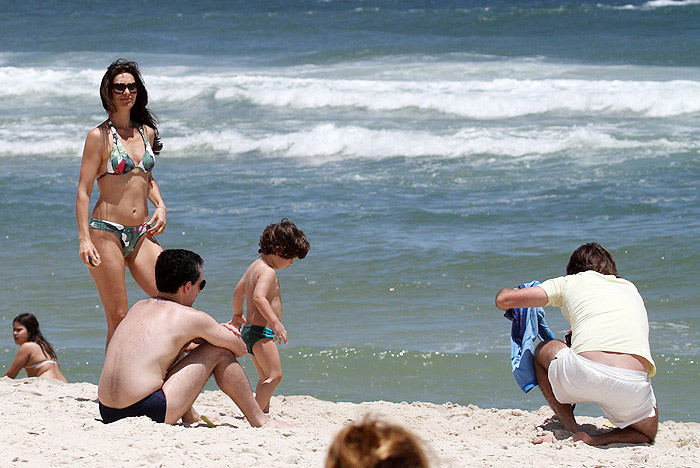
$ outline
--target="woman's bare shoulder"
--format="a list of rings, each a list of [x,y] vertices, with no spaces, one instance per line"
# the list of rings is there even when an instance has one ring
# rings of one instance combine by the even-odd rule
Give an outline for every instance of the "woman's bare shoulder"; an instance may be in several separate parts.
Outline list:
[[[89,131],[86,138],[83,156],[85,157],[86,155],[104,157],[111,149],[111,143],[109,126],[107,125],[107,121],[106,121]]]
[[[146,136],[151,144],[154,140],[155,136],[155,130],[147,124],[142,124],[142,128]]]
[[[110,134],[109,127],[106,120],[99,125],[91,129],[87,134],[87,141],[95,140],[100,141],[104,141],[106,136]]]

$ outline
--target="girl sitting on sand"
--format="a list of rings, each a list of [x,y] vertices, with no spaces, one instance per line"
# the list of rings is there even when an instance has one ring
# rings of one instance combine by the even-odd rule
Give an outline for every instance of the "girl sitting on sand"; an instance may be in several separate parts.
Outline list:
[[[50,344],[43,336],[40,330],[38,321],[32,313],[25,313],[17,316],[13,321],[13,335],[15,343],[21,347],[9,369],[4,375],[14,379],[23,367],[29,377],[50,378],[67,382],[60,370],[55,352]]]

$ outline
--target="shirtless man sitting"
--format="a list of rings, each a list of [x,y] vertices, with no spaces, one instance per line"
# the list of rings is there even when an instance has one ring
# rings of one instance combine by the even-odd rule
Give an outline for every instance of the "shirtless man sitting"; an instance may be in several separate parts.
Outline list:
[[[190,307],[206,283],[203,277],[203,259],[189,250],[164,250],[158,258],[155,269],[156,282],[160,295],[137,302],[116,329],[106,351],[105,360],[98,388],[99,407],[103,422],[108,423],[127,417],[146,415],[157,422],[175,424],[182,418],[184,423],[193,423],[199,418],[191,407],[212,373],[221,390],[228,395],[241,410],[250,424],[257,427],[265,425],[280,427],[284,424],[271,420],[263,413],[254,398],[247,376],[236,359],[246,353],[246,347],[235,327],[228,323],[220,324],[207,314]],[[181,359],[179,358],[193,341],[202,342]]]
[[[643,300],[635,286],[630,282],[617,276],[616,265],[610,253],[598,243],[589,243],[581,246],[572,254],[566,269],[567,276],[547,280],[538,286],[521,289],[503,289],[496,295],[496,304],[500,309],[557,306],[572,326],[571,349],[563,341],[555,340],[540,343],[535,351],[535,373],[541,391],[565,429],[574,432],[573,440],[581,440],[590,445],[606,445],[612,443],[652,443],[656,435],[658,423],[657,404],[649,378],[655,374],[656,368],[650,352],[648,319]],[[596,402],[606,418],[618,428],[598,435],[590,435],[580,430],[575,420],[572,405],[581,402]],[[538,437],[533,442],[538,443],[552,439]]]

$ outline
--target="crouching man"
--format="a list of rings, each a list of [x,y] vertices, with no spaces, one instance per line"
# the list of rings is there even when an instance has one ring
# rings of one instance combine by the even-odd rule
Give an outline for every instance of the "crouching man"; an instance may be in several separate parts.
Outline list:
[[[535,352],[535,370],[538,383],[544,396],[564,427],[574,433],[573,440],[581,440],[590,445],[606,445],[612,443],[652,443],[656,435],[658,423],[657,404],[649,378],[656,373],[655,364],[650,354],[648,317],[643,301],[636,287],[630,282],[617,276],[616,266],[611,254],[598,243],[588,243],[573,251],[566,269],[568,275],[544,281],[541,285],[522,289],[503,289],[496,295],[496,305],[499,309],[558,306],[572,327],[571,349],[563,341],[555,340],[540,343]],[[572,404],[581,402],[596,402],[606,418],[618,428],[594,436],[581,431],[575,421]],[[539,437],[532,442],[538,443],[550,439]]]

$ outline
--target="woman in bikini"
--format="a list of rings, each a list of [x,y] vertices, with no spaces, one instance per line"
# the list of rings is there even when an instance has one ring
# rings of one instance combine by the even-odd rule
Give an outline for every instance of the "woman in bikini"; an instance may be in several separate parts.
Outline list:
[[[166,226],[166,209],[157,184],[151,173],[162,144],[159,139],[155,116],[146,108],[149,98],[136,62],[119,59],[110,65],[102,80],[100,94],[103,106],[109,118],[87,134],[83,153],[76,200],[76,214],[80,244],[79,256],[88,268],[97,288],[107,318],[107,346],[114,331],[128,311],[125,271],[127,266],[136,282],[150,297],[158,294],[155,282],[155,262],[162,249],[153,236],[161,234]],[[89,214],[90,196],[96,180],[99,190],[99,196],[90,218]],[[156,207],[149,219],[148,200]]]
[[[29,313],[17,315],[13,321],[13,335],[15,343],[20,346],[16,356],[9,369],[4,375],[14,379],[23,367],[29,377],[50,378],[67,382],[60,369],[55,352],[50,344],[43,336],[39,328],[39,324],[35,316]]]

